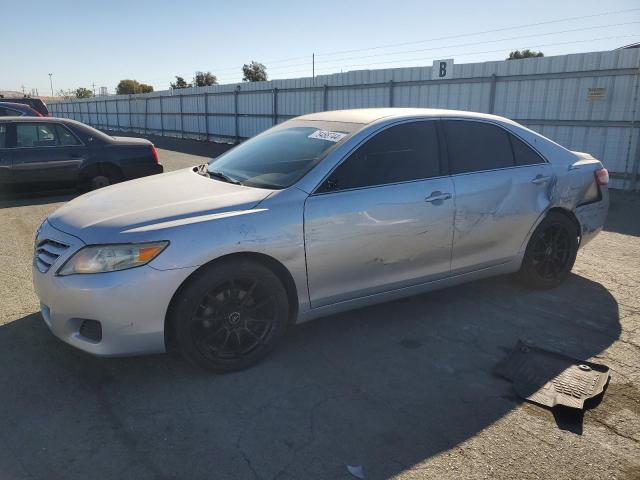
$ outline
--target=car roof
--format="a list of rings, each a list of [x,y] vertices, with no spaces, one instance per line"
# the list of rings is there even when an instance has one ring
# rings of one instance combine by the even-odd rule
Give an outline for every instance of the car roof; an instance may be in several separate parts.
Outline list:
[[[404,118],[429,117],[446,118],[444,117],[479,119],[491,120],[514,124],[516,123],[504,117],[482,113],[457,110],[422,108],[363,108],[361,109],[337,110],[313,113],[304,115],[296,118],[302,120],[333,121],[351,123],[369,124],[382,119],[400,119]]]
[[[0,122],[6,121],[17,122],[30,122],[28,123],[37,122],[42,122],[49,123],[54,122],[63,123],[67,123],[81,125],[85,125],[80,122],[70,119],[58,117],[36,117],[14,116],[7,116],[3,117],[0,117]]]

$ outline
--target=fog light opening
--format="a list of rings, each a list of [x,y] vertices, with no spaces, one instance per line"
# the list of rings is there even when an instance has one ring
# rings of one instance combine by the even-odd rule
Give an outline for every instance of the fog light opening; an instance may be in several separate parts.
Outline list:
[[[88,319],[84,319],[80,327],[79,332],[80,335],[90,341],[95,343],[99,343],[102,339],[102,330],[101,323],[97,321]]]

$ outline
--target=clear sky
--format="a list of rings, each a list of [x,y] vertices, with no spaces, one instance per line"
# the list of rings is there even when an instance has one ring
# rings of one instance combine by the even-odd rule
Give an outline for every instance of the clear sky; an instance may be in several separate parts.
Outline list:
[[[0,19],[6,14],[10,21],[3,21],[0,30],[0,90],[38,89],[41,95],[50,94],[48,73],[53,73],[53,90],[106,85],[111,94],[120,79],[133,78],[163,91],[177,74],[190,80],[196,70],[212,71],[223,84],[241,81],[241,65],[254,60],[266,63],[269,79],[311,76],[311,53],[316,52],[316,74],[353,70],[428,65],[435,59],[454,58],[456,64],[503,59],[511,49],[530,47],[544,52],[546,56],[579,52],[608,50],[640,40],[640,3],[636,0],[579,0],[495,1],[345,0],[291,1],[287,0],[222,2],[213,0],[171,2],[140,0],[77,1],[67,0],[30,0],[26,2],[0,0]]]

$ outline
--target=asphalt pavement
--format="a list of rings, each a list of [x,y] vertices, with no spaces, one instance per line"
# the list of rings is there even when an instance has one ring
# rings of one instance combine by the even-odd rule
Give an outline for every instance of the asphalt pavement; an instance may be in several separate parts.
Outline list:
[[[640,196],[615,194],[606,230],[580,252],[573,274],[562,287],[549,291],[529,291],[509,277],[495,278],[316,320],[293,328],[277,351],[252,369],[228,375],[212,375],[196,369],[177,356],[167,355],[113,359],[94,358],[53,338],[40,316],[30,274],[34,230],[47,215],[78,193],[71,191],[0,198],[0,419],[0,479],[350,479],[345,465],[362,465],[366,478],[631,479],[640,478]],[[510,383],[495,374],[494,369],[519,339],[572,356],[609,365],[612,377],[604,396],[582,415],[545,409],[517,398]],[[229,147],[202,142],[156,139],[161,161],[168,171],[199,164]]]

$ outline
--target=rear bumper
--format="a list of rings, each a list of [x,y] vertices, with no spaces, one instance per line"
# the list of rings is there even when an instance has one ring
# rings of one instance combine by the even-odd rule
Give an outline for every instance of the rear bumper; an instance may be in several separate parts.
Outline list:
[[[580,247],[584,246],[594,238],[602,229],[606,220],[609,208],[609,190],[605,187],[601,189],[601,198],[599,201],[580,206],[575,209],[575,213],[581,227],[581,236]]]
[[[123,169],[125,178],[125,180],[129,180],[157,174],[163,173],[164,169],[161,164],[151,163],[153,164],[148,164],[130,165]]]

